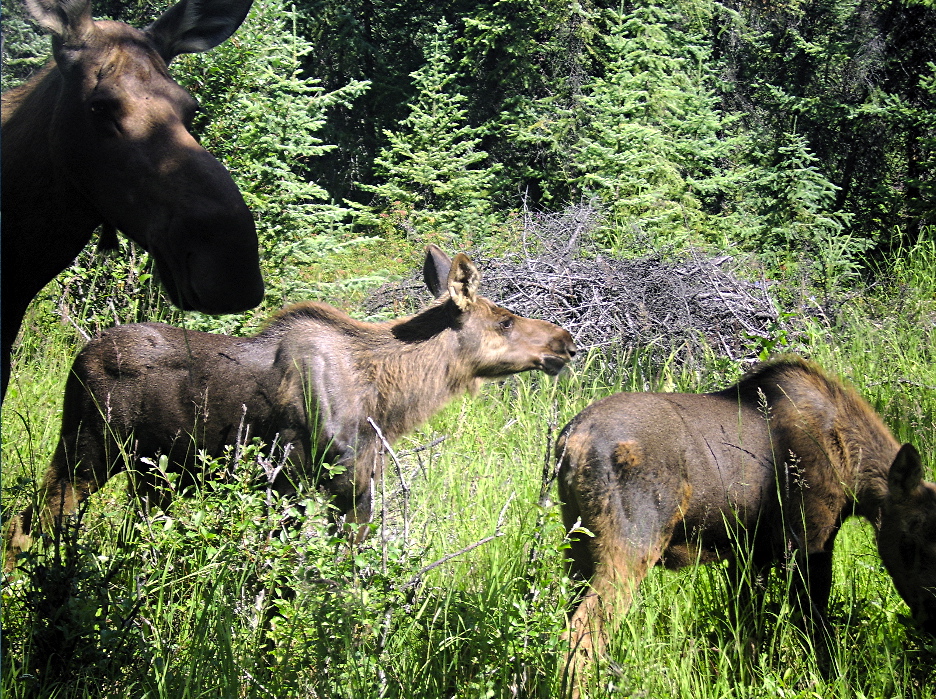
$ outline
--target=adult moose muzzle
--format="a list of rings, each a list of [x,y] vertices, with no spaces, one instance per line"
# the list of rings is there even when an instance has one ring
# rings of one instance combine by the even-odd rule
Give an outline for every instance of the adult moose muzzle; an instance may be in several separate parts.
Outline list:
[[[463,252],[451,260],[439,249],[430,245],[424,264],[424,279],[437,301],[415,316],[377,323],[360,322],[325,304],[308,302],[283,309],[258,336],[243,338],[190,331],[159,323],[130,324],[111,328],[89,343],[76,358],[66,385],[61,436],[40,491],[40,516],[30,507],[12,520],[7,539],[7,569],[14,567],[16,553],[29,545],[39,522],[45,532],[115,474],[129,468],[132,490],[152,503],[165,504],[151,456],[166,455],[169,469],[181,473],[181,486],[195,479],[199,451],[216,458],[238,439],[242,423],[250,435],[288,450],[288,465],[272,484],[277,491],[289,495],[298,479],[316,481],[331,496],[337,512],[348,523],[370,521],[372,486],[382,467],[378,456],[382,443],[369,420],[373,420],[390,444],[429,418],[454,397],[477,390],[483,380],[533,370],[556,374],[577,352],[570,333],[548,322],[518,316],[478,295],[479,272]],[[324,463],[344,469],[322,469]]]
[[[168,75],[167,64],[178,54],[206,51],[228,38],[245,19],[253,0],[183,0],[142,31],[119,22],[92,20],[90,0],[25,0],[30,13],[53,37],[53,59],[27,83],[2,95],[2,390],[6,387],[11,349],[27,306],[40,289],[72,262],[100,224],[121,231],[152,254],[161,280],[172,302],[181,308],[215,314],[239,312],[258,305],[263,295],[256,230],[252,216],[227,170],[195,140],[189,130],[198,104]]]

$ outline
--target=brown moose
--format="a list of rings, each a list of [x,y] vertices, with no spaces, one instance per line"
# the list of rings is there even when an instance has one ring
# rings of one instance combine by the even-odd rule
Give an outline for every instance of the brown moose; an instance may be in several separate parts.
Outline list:
[[[77,356],[66,384],[61,437],[39,493],[43,527],[47,529],[115,474],[130,466],[131,488],[138,495],[162,505],[152,458],[156,453],[167,456],[170,469],[192,479],[198,451],[216,457],[237,440],[242,423],[251,436],[289,448],[289,465],[272,484],[279,493],[290,494],[298,477],[319,481],[347,523],[370,521],[372,484],[379,475],[381,442],[368,418],[372,419],[390,443],[428,419],[454,397],[477,390],[482,381],[535,369],[555,375],[577,352],[570,333],[548,322],[520,317],[478,295],[479,272],[463,252],[451,260],[436,246],[428,247],[423,276],[436,301],[417,315],[386,322],[362,323],[323,303],[301,303],[282,310],[258,336],[244,338],[190,331],[159,323],[130,324],[109,329],[88,344]],[[30,507],[12,520],[7,542],[7,570],[13,567],[16,553],[30,544],[36,517]],[[319,474],[321,464],[344,467],[343,473]]]
[[[834,539],[844,519],[855,513],[869,519],[876,531],[879,553],[898,590],[922,628],[936,634],[936,485],[924,481],[919,453],[909,444],[901,447],[868,404],[853,391],[825,375],[817,366],[795,357],[783,357],[756,368],[735,385],[720,392],[705,394],[620,393],[591,404],[566,426],[557,441],[558,479],[564,524],[576,533],[567,557],[571,576],[589,582],[570,618],[568,663],[574,673],[599,652],[615,619],[625,612],[638,585],[655,563],[671,568],[728,559],[738,575],[739,558],[751,561],[756,572],[783,561],[791,549],[795,569],[793,599],[814,633],[825,628],[824,617],[830,593]],[[756,591],[742,584],[743,599]],[[736,556],[741,545],[747,555]]]
[[[254,220],[230,174],[189,132],[198,103],[168,75],[167,64],[178,54],[205,51],[224,41],[241,25],[253,0],[182,0],[141,32],[121,22],[92,20],[90,0],[24,0],[33,18],[53,36],[53,59],[27,83],[2,95],[2,327],[0,397],[6,390],[11,350],[28,304],[40,289],[70,264],[102,224],[109,243],[118,229],[153,255],[161,281],[174,305],[215,314],[239,312],[258,305],[264,295]]]

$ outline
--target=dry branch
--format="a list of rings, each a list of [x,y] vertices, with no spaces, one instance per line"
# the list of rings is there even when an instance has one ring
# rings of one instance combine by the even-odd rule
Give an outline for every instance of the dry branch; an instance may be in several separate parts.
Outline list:
[[[483,274],[482,292],[497,303],[521,315],[548,320],[568,329],[582,349],[649,347],[662,356],[682,361],[705,345],[735,360],[748,354],[752,337],[767,337],[770,326],[778,321],[778,313],[765,282],[749,282],[738,277],[739,265],[732,256],[708,257],[699,252],[687,253],[673,260],[658,254],[636,259],[615,259],[581,246],[601,223],[596,211],[588,206],[571,207],[560,214],[528,214],[524,229],[524,249],[496,259],[473,254]],[[367,306],[370,313],[419,307],[428,301],[417,270],[410,279],[384,286],[372,296]]]

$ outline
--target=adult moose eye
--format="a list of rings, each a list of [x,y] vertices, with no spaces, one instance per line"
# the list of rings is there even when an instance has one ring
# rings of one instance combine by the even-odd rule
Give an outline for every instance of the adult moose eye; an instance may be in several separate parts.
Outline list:
[[[115,101],[107,99],[97,99],[90,102],[88,109],[97,127],[109,134],[114,135],[120,131],[118,120],[118,105]]]
[[[508,316],[500,321],[499,324],[502,330],[507,331],[513,327],[514,321],[512,317]]]

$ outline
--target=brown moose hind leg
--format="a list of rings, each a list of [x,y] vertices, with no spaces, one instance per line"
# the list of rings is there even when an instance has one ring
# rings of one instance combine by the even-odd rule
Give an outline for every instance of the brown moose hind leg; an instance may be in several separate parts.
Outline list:
[[[564,638],[569,644],[564,673],[573,697],[577,695],[588,665],[601,655],[609,636],[628,607],[639,584],[661,557],[686,509],[692,488],[678,473],[646,463],[641,445],[633,441],[622,441],[606,446],[597,445],[588,435],[573,433],[561,437],[556,447],[561,460],[558,482],[564,522],[573,539],[568,554],[568,569],[571,577],[590,582],[572,615]],[[576,525],[585,531],[574,532]]]
[[[72,515],[85,499],[99,487],[94,478],[82,473],[83,469],[78,469],[79,473],[72,473],[68,466],[61,445],[57,450],[41,485],[37,503],[26,508],[10,520],[5,533],[4,572],[9,573],[15,568],[18,555],[27,550],[38,536],[52,535],[60,530],[63,516]]]
[[[57,481],[44,488],[38,504],[40,514],[37,518],[36,506],[30,505],[10,520],[5,537],[5,549],[4,572],[9,573],[15,568],[18,555],[30,548],[37,536],[53,533],[60,530],[63,516],[73,514],[79,505],[90,493],[90,489],[84,492],[79,491],[71,481]]]
[[[622,547],[613,558],[599,562],[592,577],[570,619],[565,637],[570,647],[565,661],[569,678],[581,677],[585,669],[601,655],[611,634],[622,616],[630,606],[636,588],[659,557],[659,548],[641,555]]]

